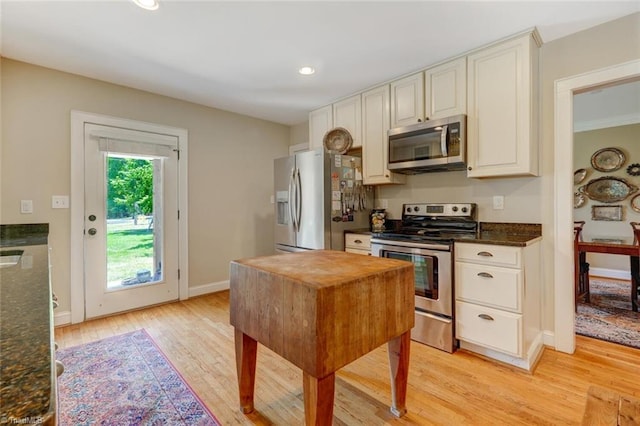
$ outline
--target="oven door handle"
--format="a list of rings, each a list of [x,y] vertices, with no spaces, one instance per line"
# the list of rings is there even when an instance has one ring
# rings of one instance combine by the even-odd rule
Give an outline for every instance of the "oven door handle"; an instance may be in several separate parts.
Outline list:
[[[439,316],[426,312],[416,310],[414,315],[417,315],[425,317],[442,322],[447,323],[452,323],[452,319]]]
[[[442,125],[441,140],[441,147],[442,153],[445,158],[448,156],[447,143],[448,126],[444,125],[443,127]]]

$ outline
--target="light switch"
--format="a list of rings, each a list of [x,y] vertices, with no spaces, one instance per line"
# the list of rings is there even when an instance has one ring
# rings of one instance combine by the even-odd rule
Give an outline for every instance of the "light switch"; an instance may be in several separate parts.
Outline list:
[[[52,208],[69,208],[69,196],[53,195],[52,198]]]
[[[31,200],[21,200],[20,209],[21,213],[24,214],[29,214],[33,213],[33,201]]]
[[[500,210],[504,209],[504,196],[498,195],[500,196],[493,196],[493,209],[496,210]]]

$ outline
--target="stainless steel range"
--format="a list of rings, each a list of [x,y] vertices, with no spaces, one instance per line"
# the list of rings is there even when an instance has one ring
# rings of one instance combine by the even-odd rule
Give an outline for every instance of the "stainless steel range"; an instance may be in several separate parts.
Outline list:
[[[457,346],[454,332],[453,257],[453,244],[455,240],[475,238],[477,232],[476,205],[472,203],[437,204],[431,203],[403,204],[402,224],[399,230],[378,233],[374,233],[371,240],[372,256],[392,258],[410,261],[415,265],[415,326],[412,330],[412,339],[448,352],[454,352]]]

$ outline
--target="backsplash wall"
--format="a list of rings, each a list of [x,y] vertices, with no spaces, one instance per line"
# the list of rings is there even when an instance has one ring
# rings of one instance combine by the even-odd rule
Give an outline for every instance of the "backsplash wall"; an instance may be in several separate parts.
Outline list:
[[[441,203],[448,202],[463,202],[476,203],[478,207],[478,220],[484,222],[502,222],[541,223],[541,209],[539,201],[541,194],[541,177],[525,177],[482,179],[467,178],[466,171],[428,173],[407,176],[407,183],[403,185],[394,185],[378,186],[376,192],[377,205],[382,207],[386,200],[388,216],[393,219],[401,219],[402,203],[425,202]],[[493,210],[493,196],[504,196],[504,210]]]

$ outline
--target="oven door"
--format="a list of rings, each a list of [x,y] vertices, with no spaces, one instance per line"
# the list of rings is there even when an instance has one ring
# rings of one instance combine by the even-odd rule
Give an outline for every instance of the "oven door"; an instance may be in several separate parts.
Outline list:
[[[447,250],[438,250],[416,247],[420,244],[389,241],[383,242],[372,240],[372,255],[376,256],[409,261],[414,264],[416,305],[417,309],[445,316],[452,317],[453,308],[451,252],[446,245]],[[409,243],[414,247],[408,247]]]

